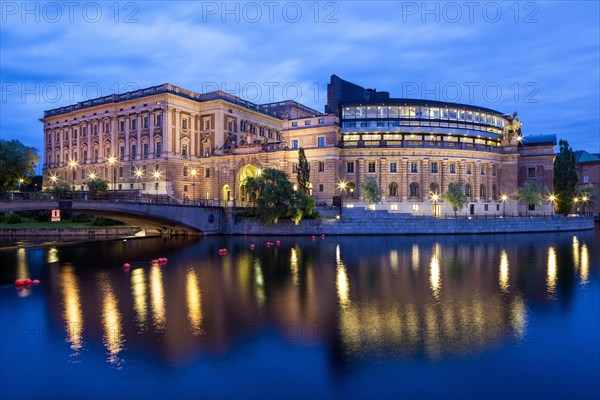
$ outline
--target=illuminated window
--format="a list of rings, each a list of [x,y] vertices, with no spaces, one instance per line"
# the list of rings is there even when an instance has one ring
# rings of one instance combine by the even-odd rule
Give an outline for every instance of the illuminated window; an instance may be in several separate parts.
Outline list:
[[[412,211],[414,212],[418,212],[419,210],[419,205],[417,204],[413,204],[412,207]]]
[[[390,206],[390,210],[393,211],[397,211],[398,209],[398,204],[391,204]]]

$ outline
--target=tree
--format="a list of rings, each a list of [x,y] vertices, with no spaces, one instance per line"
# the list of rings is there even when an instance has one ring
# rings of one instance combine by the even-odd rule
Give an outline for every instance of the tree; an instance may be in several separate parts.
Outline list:
[[[305,194],[309,195],[310,175],[310,168],[303,148],[299,148],[299,156],[297,176],[298,190],[299,191]]]
[[[593,209],[598,199],[598,191],[593,184],[586,184],[576,188],[575,195],[579,200],[582,204],[584,208],[584,213],[587,206],[590,210]]]
[[[89,190],[94,193],[106,193],[108,190],[109,185],[107,180],[105,180],[98,178],[94,178],[96,179],[89,180],[87,184]]]
[[[371,204],[375,204],[381,202],[382,190],[380,189],[375,177],[369,176],[360,186],[363,191],[364,198],[367,203],[371,205]]]
[[[573,206],[575,187],[578,181],[576,165],[576,158],[574,153],[566,140],[559,140],[560,154],[555,158],[554,165],[554,190],[556,197],[556,209],[557,213],[565,215],[569,214]]]
[[[246,182],[246,188],[250,201],[254,203],[255,212],[257,217],[266,224],[277,223],[280,218],[291,218],[297,216],[296,199],[292,185],[287,176],[284,172],[277,169],[265,168],[259,176],[253,177],[249,177]]]
[[[17,140],[0,140],[0,190],[12,190],[17,187],[18,180],[34,174],[35,167],[39,160],[36,148],[26,146]]]
[[[528,205],[532,204],[538,206],[542,205],[543,197],[543,190],[541,185],[535,181],[529,179],[524,185],[517,189],[516,196],[519,201]],[[528,215],[529,208],[527,205],[526,210],[526,215]]]
[[[67,193],[71,191],[71,187],[68,183],[64,182],[62,182],[55,184],[50,190],[50,191],[55,198],[65,198]]]
[[[443,199],[449,203],[453,208],[455,215],[455,219],[457,216],[457,211],[462,209],[468,204],[468,200],[465,194],[465,181],[459,180],[449,184],[447,192],[443,195]]]

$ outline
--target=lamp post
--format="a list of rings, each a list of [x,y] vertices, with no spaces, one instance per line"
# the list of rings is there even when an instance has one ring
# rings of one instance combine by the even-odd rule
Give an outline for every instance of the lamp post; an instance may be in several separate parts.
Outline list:
[[[140,191],[140,180],[143,175],[143,170],[138,168],[138,169],[135,170],[134,174],[136,178],[138,185],[138,190],[136,196],[137,197],[139,197]]]
[[[338,184],[338,188],[340,192],[340,218],[341,218],[343,211],[343,197],[342,192],[345,193],[346,193],[347,186],[347,182],[345,180],[341,180]]]
[[[195,178],[198,172],[195,168],[192,168],[190,172],[190,174],[192,178],[193,197],[193,199],[192,199],[194,206],[196,202],[195,195]]]
[[[24,178],[19,178],[18,181],[18,190],[21,191],[21,186],[24,184],[25,180]]]
[[[155,187],[156,195],[155,199],[158,204],[158,189],[160,176],[161,174],[159,170],[155,170],[153,174],[153,176],[155,180]]]
[[[433,202],[433,216],[437,217],[438,215],[437,203],[439,199],[439,197],[438,193],[432,193],[431,198]]]
[[[588,201],[589,200],[587,195],[583,195],[581,199],[581,200],[583,204],[583,212],[584,216],[586,215],[585,212],[585,208]]]
[[[73,174],[77,163],[76,161],[70,161],[68,164],[71,169],[71,173],[72,187],[74,191],[75,183],[75,179]]]
[[[555,205],[556,199],[556,195],[554,194],[550,194],[548,197],[549,200],[552,206],[551,214],[553,218],[554,217]]]
[[[108,162],[111,166],[112,184],[112,189],[114,192],[115,188],[115,183],[116,179],[114,165],[116,163],[116,159],[114,156],[110,156],[109,158],[108,156]]]
[[[506,205],[507,199],[508,201],[508,196],[506,194],[502,194],[501,196],[501,200],[503,203],[503,218],[505,218]]]

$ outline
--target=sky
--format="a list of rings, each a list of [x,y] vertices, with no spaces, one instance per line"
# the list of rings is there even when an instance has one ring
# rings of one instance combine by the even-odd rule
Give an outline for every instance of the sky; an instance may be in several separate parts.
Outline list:
[[[524,135],[555,134],[574,148],[600,153],[600,9],[597,1],[458,1],[454,2],[418,1],[306,1],[223,2],[219,1],[38,2],[0,1],[0,139],[18,139],[43,151],[42,111],[102,96],[168,83],[199,92],[223,90],[258,104],[293,99],[323,112],[326,101],[326,85],[332,73],[365,87],[389,91],[392,97],[420,98],[479,105],[506,113],[518,112]]]

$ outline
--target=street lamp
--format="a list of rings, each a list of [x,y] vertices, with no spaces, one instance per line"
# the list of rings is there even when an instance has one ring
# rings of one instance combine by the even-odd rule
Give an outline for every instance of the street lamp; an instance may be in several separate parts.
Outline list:
[[[51,174],[49,178],[52,184],[55,185],[56,185],[58,180],[58,176],[54,174]]]
[[[138,185],[138,191],[137,195],[141,194],[140,193],[140,180],[144,173],[143,174],[143,169],[139,169],[139,168],[135,170],[134,175],[136,178]]]
[[[554,216],[555,206],[555,204],[557,197],[555,194],[550,194],[548,197],[548,199],[552,205],[552,209],[551,213],[552,217]]]
[[[501,196],[501,200],[503,203],[503,218],[505,218],[506,204],[507,201],[509,197],[505,194],[502,194]]]
[[[18,181],[18,190],[21,191],[21,186],[24,184],[25,180],[24,178],[19,178]]]
[[[155,180],[156,199],[156,202],[158,202],[158,190],[159,182],[161,174],[159,170],[155,170],[153,173],[153,176]]]
[[[438,193],[436,192],[431,194],[431,199],[433,202],[433,214],[434,216],[438,216],[438,212],[437,203],[440,197]]]
[[[198,171],[194,168],[192,168],[190,172],[190,174],[192,178],[193,197],[193,203],[195,206],[195,178],[197,175]]]
[[[587,195],[583,195],[581,199],[583,204],[583,212],[585,216],[585,208],[588,201],[589,200]]]
[[[340,191],[340,218],[341,218],[343,210],[343,199],[342,192],[346,193],[347,186],[347,182],[344,180],[340,180],[338,183],[338,188]]]
[[[112,169],[112,189],[114,192],[115,188],[115,183],[116,179],[114,165],[116,162],[116,158],[113,156],[109,156],[107,162],[111,165]]]
[[[77,166],[77,162],[72,160],[68,164],[70,168],[71,166],[71,174],[73,190],[74,190],[75,184],[75,178],[73,174],[73,172],[76,166]]]

